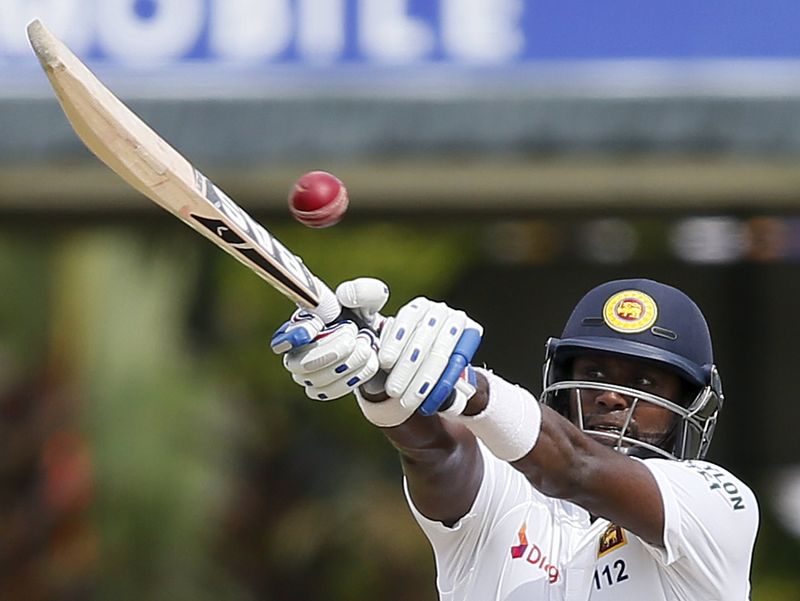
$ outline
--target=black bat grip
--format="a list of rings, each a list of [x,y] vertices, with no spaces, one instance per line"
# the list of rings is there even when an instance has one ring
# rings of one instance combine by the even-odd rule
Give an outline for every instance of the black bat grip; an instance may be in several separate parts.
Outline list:
[[[378,333],[374,330],[372,326],[366,323],[360,314],[349,308],[343,307],[339,315],[332,323],[336,323],[348,320],[354,322],[359,329],[368,329],[377,335]]]

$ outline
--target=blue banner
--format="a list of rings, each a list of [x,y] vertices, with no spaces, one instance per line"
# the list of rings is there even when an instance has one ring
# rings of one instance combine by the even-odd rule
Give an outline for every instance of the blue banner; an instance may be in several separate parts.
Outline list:
[[[274,0],[0,0],[0,65],[24,65],[32,61],[24,34],[25,23],[37,16],[86,60],[155,69],[183,63],[238,65],[258,69],[271,66],[359,65],[376,67],[438,65],[512,66],[541,61],[588,61],[630,59],[684,60],[793,59],[800,57],[800,2],[793,0]]]

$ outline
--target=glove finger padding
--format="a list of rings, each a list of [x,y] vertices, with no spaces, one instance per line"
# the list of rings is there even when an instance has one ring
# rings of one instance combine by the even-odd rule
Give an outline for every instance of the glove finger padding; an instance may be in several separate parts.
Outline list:
[[[348,378],[364,369],[373,356],[377,366],[377,356],[373,344],[373,339],[367,331],[361,331],[352,339],[347,335],[351,332],[342,329],[344,336],[337,336],[335,338],[323,339],[328,350],[323,350],[324,366],[308,370],[301,359],[299,369],[292,369],[291,365],[285,365],[292,374],[292,378],[299,384],[306,386],[323,387],[342,378]],[[309,354],[320,350],[319,345],[316,349],[312,349]],[[331,346],[339,347],[331,350]],[[311,360],[312,365],[316,360]]]
[[[348,358],[347,368],[339,372],[337,368],[333,372],[314,374],[315,381],[308,380],[304,383],[307,396],[312,399],[325,401],[339,398],[357,390],[358,386],[371,379],[379,370],[377,354],[371,344],[370,337],[360,334],[357,339],[353,355]],[[328,380],[326,376],[333,378]]]
[[[284,355],[284,365],[291,374],[294,381],[305,387],[307,396],[316,400],[331,400],[348,394],[357,386],[372,377],[378,371],[378,364],[374,334],[367,330],[359,330],[354,323],[347,321],[326,329],[311,343]]]
[[[382,370],[391,371],[414,332],[418,324],[433,302],[423,297],[418,297],[403,306],[395,317],[387,321],[381,333],[379,359]]]
[[[390,372],[384,387],[391,400],[376,404],[367,402],[357,394],[360,406],[370,420],[384,427],[399,425],[424,403],[434,388],[439,394],[452,391],[453,384],[441,382],[442,374],[450,368],[454,353],[467,325],[481,328],[462,311],[453,309],[442,303],[438,303],[422,297],[413,300],[401,309],[395,318],[391,318],[384,324],[378,356],[382,368]]]
[[[357,326],[352,321],[345,321],[323,330],[311,343],[290,352],[284,355],[284,366],[293,374],[308,374],[316,372],[341,362],[353,352],[358,332]]]
[[[444,304],[445,314],[438,318],[441,323],[432,338],[415,335],[413,342],[415,348],[419,342],[420,348],[424,342],[427,347],[412,380],[401,392],[401,406],[416,409],[425,399],[442,374],[460,337],[467,318],[464,312],[448,309]],[[389,391],[392,378],[400,367],[405,356],[404,352],[387,382],[387,392]],[[425,317],[431,316],[431,311]]]
[[[409,333],[405,337],[405,343],[392,368],[386,383],[387,395],[401,398],[420,369],[426,362],[448,315],[451,310],[442,303],[430,303],[424,313],[411,313],[416,319],[409,322],[404,315],[398,314],[393,326],[404,329]]]

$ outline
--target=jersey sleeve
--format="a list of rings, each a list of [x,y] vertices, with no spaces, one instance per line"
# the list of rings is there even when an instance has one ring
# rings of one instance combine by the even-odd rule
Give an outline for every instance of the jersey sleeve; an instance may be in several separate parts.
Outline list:
[[[522,474],[503,461],[497,458],[478,441],[484,465],[484,475],[476,498],[467,514],[451,527],[425,517],[415,506],[405,482],[405,494],[413,515],[430,542],[434,551],[437,571],[437,585],[443,594],[451,590],[468,577],[489,544],[492,536],[498,534],[498,526],[504,521],[503,531],[507,528],[507,518],[522,508],[539,513],[538,522],[542,524],[550,521],[554,507],[559,501],[546,497],[531,486]]]
[[[665,518],[663,547],[645,545],[658,562],[665,566],[685,565],[691,578],[701,578],[716,590],[725,591],[731,583],[749,575],[752,552],[759,520],[757,503],[754,495],[749,487],[725,469],[705,461],[677,461],[661,459],[648,459],[643,461],[653,475],[661,492]]]

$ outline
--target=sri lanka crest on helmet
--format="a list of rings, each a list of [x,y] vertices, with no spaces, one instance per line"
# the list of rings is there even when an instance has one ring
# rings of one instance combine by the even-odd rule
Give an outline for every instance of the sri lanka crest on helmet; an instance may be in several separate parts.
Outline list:
[[[647,330],[655,323],[658,315],[658,307],[653,298],[644,292],[637,290],[625,290],[615,294],[608,298],[603,307],[603,321],[613,330],[623,333],[639,333]]]

